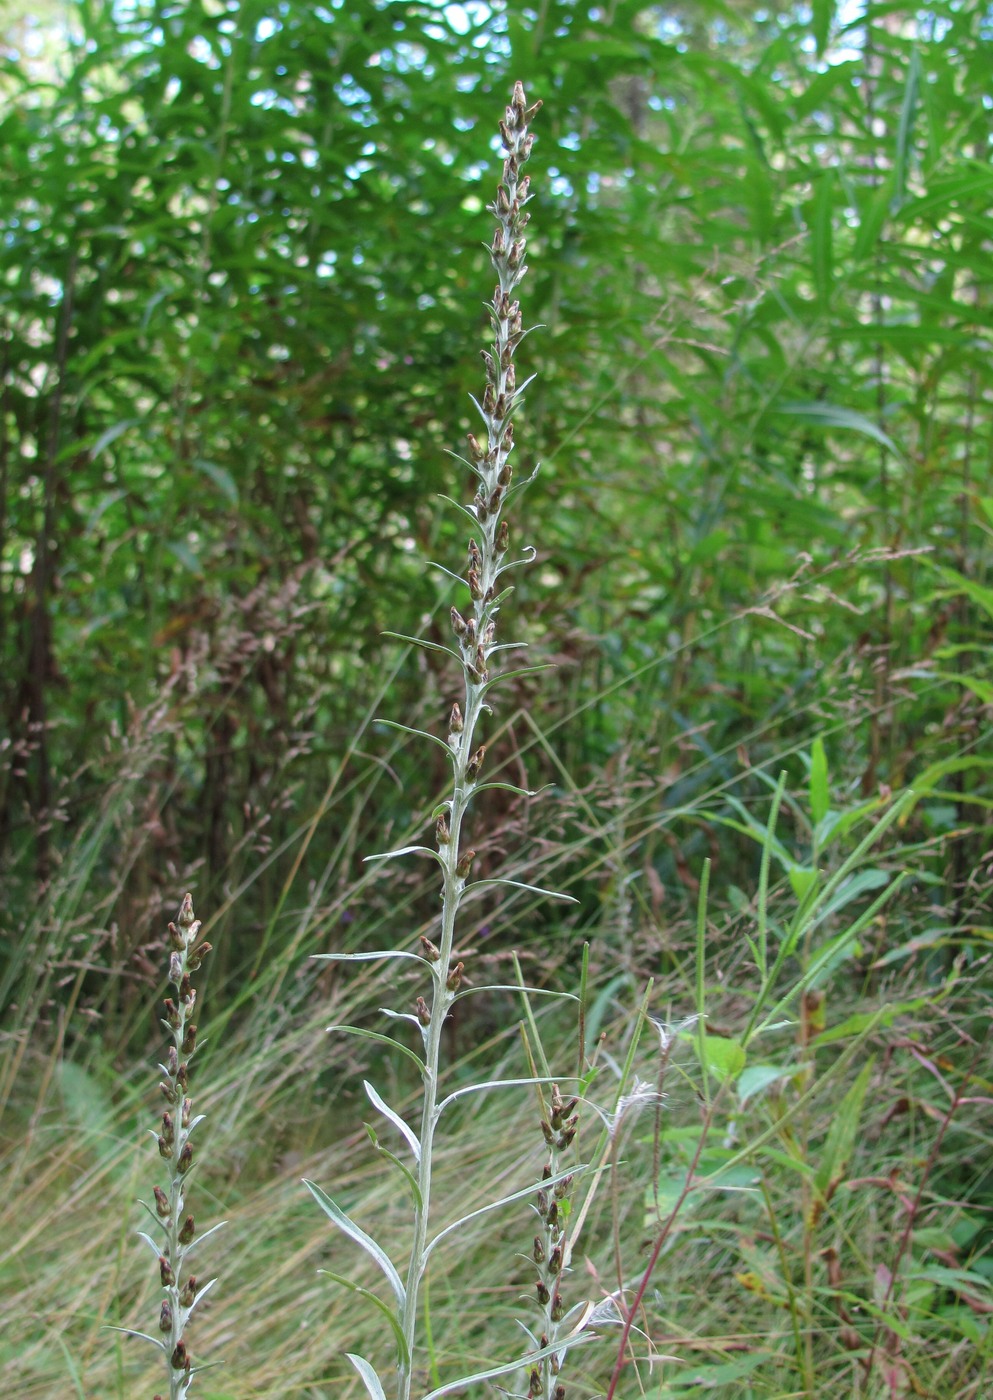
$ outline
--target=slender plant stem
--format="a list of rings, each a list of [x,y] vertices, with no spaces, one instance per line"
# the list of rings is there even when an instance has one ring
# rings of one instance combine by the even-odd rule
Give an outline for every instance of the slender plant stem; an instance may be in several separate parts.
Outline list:
[[[438,947],[424,940],[431,967],[430,1002],[418,997],[416,1010],[424,1039],[425,1062],[413,1235],[405,1288],[402,1326],[406,1356],[401,1356],[398,1371],[398,1400],[409,1400],[417,1329],[418,1297],[426,1266],[435,1134],[439,1119],[438,1093],[444,1023],[458,992],[463,964],[453,961],[457,916],[476,851],[462,848],[465,818],[483,766],[486,745],[476,746],[475,735],[484,712],[500,601],[497,584],[508,563],[509,529],[501,514],[513,478],[509,458],[514,444],[512,415],[522,391],[517,388],[514,353],[524,334],[519,304],[512,295],[525,273],[523,232],[527,224],[528,177],[520,175],[534,142],[527,127],[541,104],[529,106],[519,81],[499,129],[506,150],[501,181],[491,210],[498,224],[490,251],[498,282],[490,308],[493,348],[483,352],[487,384],[478,406],[486,431],[485,444],[469,434],[470,466],[479,484],[470,512],[479,530],[470,543],[466,576],[472,610],[467,619],[453,606],[452,625],[460,648],[464,685],[463,703],[452,706],[448,740],[454,767],[453,792],[437,822],[436,834],[443,875],[441,928]]]

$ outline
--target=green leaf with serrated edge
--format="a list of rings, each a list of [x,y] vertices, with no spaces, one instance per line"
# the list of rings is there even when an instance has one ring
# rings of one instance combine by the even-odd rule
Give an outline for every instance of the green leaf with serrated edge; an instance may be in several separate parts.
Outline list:
[[[382,1098],[370,1082],[363,1080],[363,1086],[366,1093],[374,1107],[400,1132],[410,1147],[416,1161],[420,1163],[421,1155],[421,1145],[417,1136],[407,1123]]]
[[[818,736],[813,743],[811,751],[811,762],[809,784],[809,796],[812,820],[816,828],[828,813],[830,803],[827,760],[823,740]]]
[[[396,959],[403,959],[416,961],[431,967],[430,962],[419,954],[401,950],[382,950],[376,951],[353,953],[323,953],[310,955],[313,960],[323,960],[349,962],[357,962]]]
[[[461,663],[461,658],[457,652],[447,646],[424,639],[388,630],[384,630],[381,635],[422,649],[435,651],[444,654],[457,663]],[[377,722],[401,729],[405,726],[388,720],[381,720]]]
[[[332,1024],[326,1028],[327,1033],[338,1032],[343,1032],[383,1044],[405,1055],[415,1064],[422,1075],[426,1074],[426,1067],[423,1061],[414,1051],[387,1035],[364,1028],[345,1024]]]
[[[438,1233],[426,1246],[424,1254],[425,1260],[443,1238],[461,1228],[468,1222],[516,1201],[535,1196],[538,1191],[586,1170],[589,1164],[582,1163],[544,1179],[485,1205],[452,1222]]]
[[[346,1353],[347,1358],[352,1364],[358,1373],[364,1384],[371,1400],[386,1400],[386,1396],[377,1373],[368,1361],[356,1354]]]
[[[821,1149],[814,1184],[818,1196],[822,1202],[828,1201],[843,1178],[854,1147],[865,1098],[876,1058],[870,1057],[838,1106],[833,1110],[830,1128],[826,1140]]]
[[[472,883],[470,889],[477,890],[485,887],[500,886],[506,886],[530,892],[549,898],[564,902],[579,903],[579,900],[574,897],[558,892],[503,878],[489,878]]]
[[[363,857],[363,862],[382,861],[393,859],[407,855],[417,853],[427,855],[441,864],[441,859],[437,851],[431,848],[418,845],[412,845],[386,852],[377,853]]]
[[[353,1282],[346,1277],[329,1270],[319,1269],[318,1274],[329,1279],[374,1305],[386,1318],[397,1342],[400,1357],[405,1365],[409,1365],[409,1352],[404,1334],[396,1315],[391,1307],[370,1290]]]
[[[340,1230],[360,1246],[373,1260],[384,1274],[393,1290],[401,1309],[405,1306],[406,1294],[402,1280],[389,1257],[378,1243],[347,1216],[345,1212],[315,1183],[305,1179],[303,1183],[314,1197],[320,1207]]]
[[[532,1365],[550,1356],[563,1353],[574,1348],[601,1339],[595,1334],[581,1329],[536,1352],[529,1352],[527,1356],[447,1383],[424,1396],[422,1400],[437,1400],[456,1391],[463,1391],[475,1384],[522,1369],[526,1365]]]
[[[453,756],[452,751],[448,743],[437,735],[399,723],[388,720],[377,720],[377,724],[405,733],[415,737],[428,740],[445,751],[449,758]]]

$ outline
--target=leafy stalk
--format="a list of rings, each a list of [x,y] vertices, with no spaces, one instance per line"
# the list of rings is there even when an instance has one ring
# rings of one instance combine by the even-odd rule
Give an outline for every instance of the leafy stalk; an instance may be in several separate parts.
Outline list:
[[[478,406],[485,430],[485,443],[471,433],[468,439],[472,469],[479,484],[470,510],[478,527],[469,545],[466,579],[470,597],[469,616],[452,607],[452,624],[459,648],[464,687],[463,702],[452,705],[448,738],[454,766],[453,792],[437,819],[436,834],[443,881],[440,943],[426,949],[431,970],[430,1001],[418,998],[417,1013],[424,1040],[425,1062],[413,1241],[407,1276],[404,1328],[407,1360],[401,1359],[398,1400],[409,1400],[419,1287],[425,1270],[435,1132],[439,1116],[438,1097],[442,1028],[460,985],[463,968],[453,957],[456,923],[475,853],[462,841],[465,817],[483,768],[487,746],[476,743],[476,732],[485,709],[499,605],[498,580],[508,566],[509,527],[502,513],[512,480],[513,414],[524,388],[517,388],[514,354],[524,335],[520,306],[513,294],[526,272],[524,231],[528,222],[529,178],[520,174],[533,148],[529,125],[541,103],[529,106],[519,81],[499,127],[505,150],[502,180],[489,210],[498,223],[489,252],[498,280],[489,309],[493,336],[492,348],[483,352],[487,383]]]

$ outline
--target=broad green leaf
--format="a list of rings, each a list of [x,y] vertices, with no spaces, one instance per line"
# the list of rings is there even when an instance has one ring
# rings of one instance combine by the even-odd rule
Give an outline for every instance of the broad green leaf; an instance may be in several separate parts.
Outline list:
[[[812,228],[812,255],[814,283],[822,308],[826,309],[831,299],[834,277],[833,232],[833,217],[835,172],[829,168],[818,180],[813,201]]]
[[[787,1078],[794,1072],[792,1068],[785,1068],[773,1065],[755,1065],[745,1069],[739,1074],[735,1088],[742,1106],[751,1098],[761,1093],[773,1084]]]
[[[827,761],[823,740],[818,736],[812,744],[809,786],[809,793],[811,813],[814,826],[819,827],[828,813],[830,802]]]
[[[893,176],[893,209],[898,209],[905,202],[912,145],[914,121],[916,112],[921,71],[919,52],[916,48],[911,50],[897,133],[896,157]]]
[[[697,1032],[689,1033],[699,1058],[705,1059],[707,1070],[721,1082],[727,1079],[737,1079],[744,1070],[747,1062],[747,1054],[742,1045],[735,1040],[704,1031],[702,1035]]]

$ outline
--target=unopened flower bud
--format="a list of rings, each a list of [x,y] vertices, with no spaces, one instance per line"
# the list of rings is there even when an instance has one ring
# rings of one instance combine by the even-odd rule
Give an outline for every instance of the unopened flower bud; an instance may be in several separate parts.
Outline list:
[[[484,362],[487,378],[489,382],[495,382],[496,378],[496,366],[492,355],[489,351],[483,350],[480,353]]]
[[[469,568],[467,575],[467,581],[472,599],[477,601],[482,599],[483,591],[479,575],[475,568]]]
[[[182,1147],[178,1161],[177,1168],[180,1175],[185,1175],[191,1167],[193,1162],[193,1150],[191,1144],[187,1141]]]
[[[479,773],[485,756],[487,746],[483,743],[476,751],[469,760],[466,770],[466,776],[468,780],[473,781],[476,779]]]
[[[175,923],[170,922],[168,925],[168,931],[169,947],[176,952],[181,952],[185,945],[185,939]]]
[[[451,971],[446,981],[447,989],[451,992],[456,992],[461,984],[464,967],[464,963],[460,960]]]
[[[469,446],[473,459],[477,461],[482,460],[485,456],[485,452],[475,435],[470,432],[467,436]]]
[[[164,1334],[169,1334],[172,1329],[173,1314],[171,1306],[168,1300],[163,1300],[160,1310],[159,1323],[159,1329]]]
[[[550,1294],[548,1289],[542,1281],[538,1280],[536,1284],[536,1294],[539,1304],[546,1306],[550,1300]]]
[[[201,966],[204,959],[212,949],[212,945],[205,941],[198,946],[189,956],[188,961],[188,968],[192,971],[197,971]]]
[[[458,878],[463,880],[468,877],[474,857],[476,853],[472,848],[464,852],[457,865],[456,870],[456,874]]]
[[[534,1237],[532,1256],[536,1264],[541,1264],[545,1258],[545,1252],[543,1244],[539,1236]]]
[[[173,1120],[169,1112],[165,1111],[162,1117],[162,1137],[170,1146],[174,1140],[174,1127]]]
[[[196,1046],[197,1026],[191,1022],[186,1028],[181,1048],[184,1054],[189,1055],[193,1053]]]
[[[560,1246],[556,1246],[552,1251],[548,1263],[548,1272],[552,1275],[556,1275],[560,1273],[562,1268],[562,1251]]]
[[[415,1005],[415,1009],[418,1021],[424,1027],[428,1027],[431,1022],[431,1012],[425,1000],[422,996],[418,996]]]
[[[175,1282],[175,1276],[166,1256],[159,1255],[160,1280],[163,1287],[167,1287],[172,1286]]]
[[[164,1219],[168,1217],[170,1212],[170,1204],[165,1192],[160,1187],[154,1186],[153,1190],[157,1213],[159,1217]]]
[[[183,965],[181,955],[179,951],[174,951],[170,954],[168,980],[172,983],[178,986],[181,982],[183,975]]]
[[[178,1236],[179,1243],[183,1245],[187,1245],[193,1240],[195,1231],[195,1223],[193,1214],[188,1214],[180,1229]]]
[[[436,827],[436,838],[438,846],[446,846],[450,843],[451,835],[446,818],[443,813],[437,820]]]
[[[187,893],[183,898],[179,912],[177,916],[177,922],[181,928],[188,928],[194,923],[194,913],[191,893]]]
[[[550,1317],[553,1322],[559,1322],[564,1315],[565,1309],[563,1300],[560,1293],[557,1290],[551,1303]]]
[[[502,555],[507,552],[509,545],[509,526],[507,520],[501,520],[496,537],[495,546],[497,552]]]
[[[423,953],[431,962],[439,962],[441,955],[440,950],[432,941],[422,934],[420,937],[420,942]]]
[[[179,1370],[186,1371],[190,1369],[191,1365],[190,1355],[182,1338],[176,1345],[171,1357],[171,1364],[174,1370]]]
[[[453,630],[456,636],[461,637],[465,635],[467,625],[457,608],[453,605],[451,609],[451,622]]]
[[[176,1074],[176,1082],[179,1090],[185,1092],[188,1085],[188,1065],[184,1063],[178,1067]]]
[[[452,707],[449,719],[449,730],[450,734],[459,734],[463,732],[464,723],[461,711],[458,703],[454,703]]]
[[[192,1304],[195,1298],[198,1288],[198,1281],[195,1275],[191,1275],[183,1287],[179,1295],[179,1300],[183,1307],[189,1308]]]
[[[167,1024],[173,1029],[179,1029],[181,1022],[178,1010],[174,1001],[170,998],[165,998],[163,1003]]]

